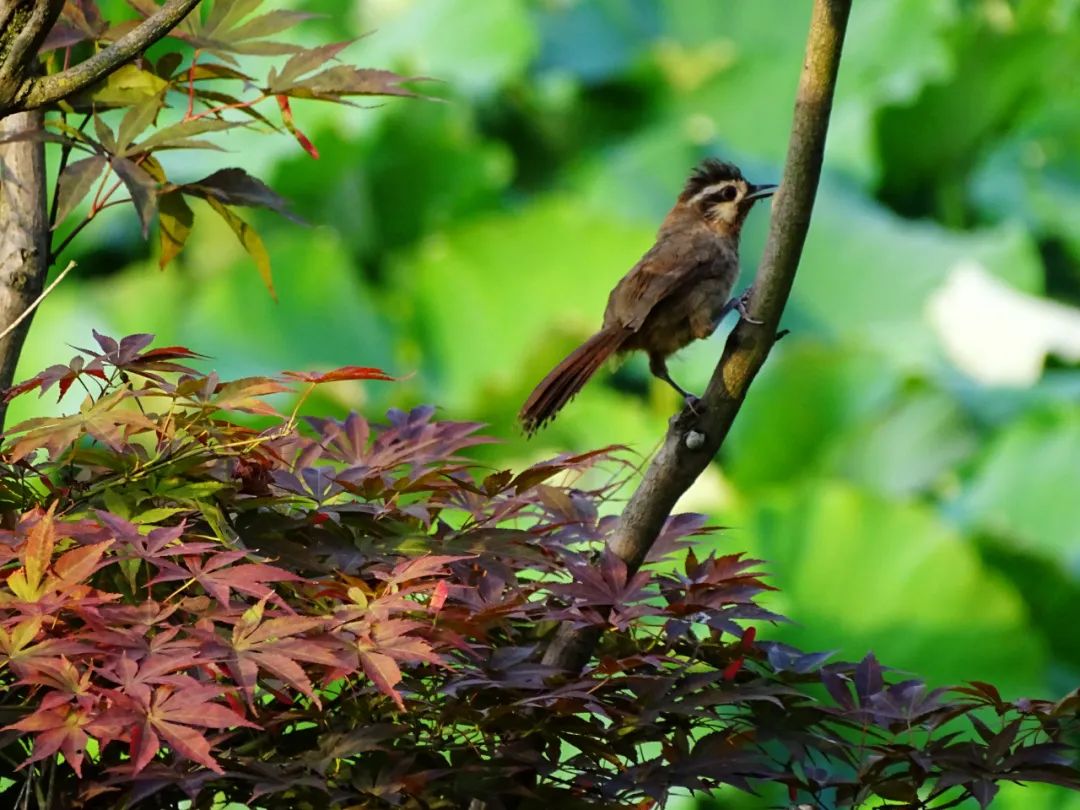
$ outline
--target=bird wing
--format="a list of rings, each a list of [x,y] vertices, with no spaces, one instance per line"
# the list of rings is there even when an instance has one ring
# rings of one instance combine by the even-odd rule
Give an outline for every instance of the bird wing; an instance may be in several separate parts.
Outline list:
[[[606,326],[618,324],[635,331],[639,329],[657,305],[716,259],[715,238],[710,234],[699,234],[689,238],[661,238],[621,280],[610,295],[604,321]]]

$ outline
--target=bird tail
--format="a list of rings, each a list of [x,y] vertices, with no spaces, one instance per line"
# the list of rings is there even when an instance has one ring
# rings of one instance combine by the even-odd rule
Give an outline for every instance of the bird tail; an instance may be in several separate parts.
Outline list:
[[[630,332],[620,327],[602,329],[568,355],[538,384],[521,408],[519,418],[527,434],[531,435],[556,415],[585,384],[609,357],[621,347]]]

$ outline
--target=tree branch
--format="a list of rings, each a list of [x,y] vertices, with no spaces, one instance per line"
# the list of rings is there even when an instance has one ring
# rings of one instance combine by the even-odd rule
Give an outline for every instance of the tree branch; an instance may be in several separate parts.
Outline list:
[[[15,101],[15,109],[27,110],[39,108],[67,97],[104,78],[161,39],[180,23],[201,0],[168,0],[161,8],[111,45],[82,62],[58,73],[25,81]]]
[[[608,548],[626,562],[631,574],[642,564],[677,501],[713,459],[727,435],[749,387],[777,338],[777,327],[790,292],[809,225],[819,178],[834,90],[851,0],[815,0],[800,83],[796,98],[793,126],[781,187],[775,199],[768,238],[748,306],[751,317],[761,323],[741,320],[729,338],[696,414],[685,410],[672,419],[664,442],[627,505],[607,542]],[[560,627],[545,652],[544,664],[577,672],[587,664],[601,633],[596,627],[576,628],[567,624]]]
[[[40,110],[0,117],[0,135],[22,135],[26,137],[0,144],[0,324],[9,325],[29,310],[30,315],[19,320],[17,326],[0,339],[0,391],[12,385],[20,354],[34,310],[29,307],[42,292],[49,265],[49,240],[44,143],[32,136],[43,131],[43,114]],[[2,427],[7,405],[0,403],[0,429]]]
[[[37,73],[37,51],[56,21],[64,5],[64,0],[4,0],[0,10],[0,108],[7,109],[12,99],[16,97],[27,76]]]

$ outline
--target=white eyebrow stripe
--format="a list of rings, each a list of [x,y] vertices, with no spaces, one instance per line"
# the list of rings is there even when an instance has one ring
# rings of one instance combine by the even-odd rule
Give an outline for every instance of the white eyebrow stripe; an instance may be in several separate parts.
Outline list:
[[[734,185],[734,181],[723,181],[723,182],[711,185],[705,188],[691,198],[689,203],[693,203],[697,201],[701,198],[727,187]]]

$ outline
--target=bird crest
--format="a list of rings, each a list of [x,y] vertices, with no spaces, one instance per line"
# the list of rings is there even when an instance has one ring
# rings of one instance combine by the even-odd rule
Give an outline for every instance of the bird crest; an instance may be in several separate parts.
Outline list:
[[[738,167],[731,163],[712,158],[706,158],[696,167],[688,179],[681,194],[681,199],[685,201],[692,198],[705,188],[725,181],[745,179]]]

